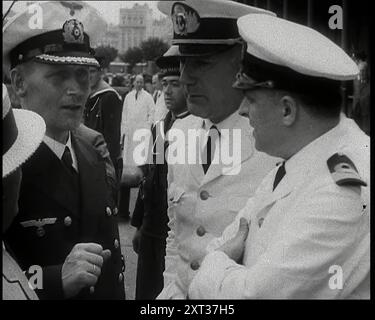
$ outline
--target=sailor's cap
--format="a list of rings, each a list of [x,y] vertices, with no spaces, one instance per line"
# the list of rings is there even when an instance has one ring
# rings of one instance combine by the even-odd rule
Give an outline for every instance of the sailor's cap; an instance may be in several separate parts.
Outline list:
[[[323,90],[327,91],[337,87],[341,81],[354,80],[359,72],[357,65],[342,49],[329,39],[320,33],[308,27],[283,19],[267,15],[247,15],[238,19],[239,33],[246,43],[243,52],[242,69],[237,76],[237,80],[233,86],[239,89],[248,89],[259,87],[290,89],[295,91],[318,90]]]
[[[227,0],[187,0],[185,1],[159,1],[158,6],[159,10],[172,18],[174,35],[173,36],[172,45],[180,45],[180,53],[185,56],[204,55],[215,53],[239,42],[240,38],[236,21],[240,17],[247,14],[266,14],[275,15],[272,12],[262,9]]]
[[[160,76],[161,78],[167,76],[180,76],[180,54],[179,49],[177,45],[172,45],[163,55],[156,60],[156,65],[161,69],[160,72]]]
[[[3,28],[3,63],[5,68],[12,68],[21,63],[28,61],[32,59],[40,62],[54,64],[72,64],[98,66],[98,62],[93,57],[94,52],[90,45],[90,41],[95,40],[106,30],[106,23],[97,11],[91,6],[85,2],[81,1],[42,1],[33,4],[21,12],[10,19]]]

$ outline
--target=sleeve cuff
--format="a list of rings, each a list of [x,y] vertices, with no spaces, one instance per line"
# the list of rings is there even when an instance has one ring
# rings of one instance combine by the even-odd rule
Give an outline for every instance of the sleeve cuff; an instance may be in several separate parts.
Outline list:
[[[206,255],[198,271],[194,277],[190,285],[188,292],[189,299],[218,299],[215,293],[218,292],[217,287],[219,287],[221,282],[220,282],[226,270],[231,266],[237,265],[237,263],[228,257],[224,252],[215,250]]]
[[[37,293],[40,299],[51,300],[62,300],[65,298],[63,289],[62,280],[62,275],[61,273],[62,269],[62,265],[55,265],[43,267],[43,289],[36,290]]]

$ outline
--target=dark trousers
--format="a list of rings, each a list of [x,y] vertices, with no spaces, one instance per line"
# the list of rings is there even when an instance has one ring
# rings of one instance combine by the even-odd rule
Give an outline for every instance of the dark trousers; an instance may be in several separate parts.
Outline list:
[[[129,208],[130,194],[130,188],[121,186],[119,194],[119,216],[127,220],[129,220],[130,216]]]
[[[136,300],[153,300],[156,298],[163,288],[163,274],[165,267],[165,257],[166,239],[162,239],[142,234],[140,241],[138,259],[137,267],[136,290]]]

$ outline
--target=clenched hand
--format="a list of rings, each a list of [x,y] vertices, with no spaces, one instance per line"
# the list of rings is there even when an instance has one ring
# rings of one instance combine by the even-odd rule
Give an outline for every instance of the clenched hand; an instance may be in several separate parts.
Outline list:
[[[101,273],[103,262],[109,259],[111,255],[111,250],[103,250],[101,245],[94,243],[80,243],[75,245],[66,259],[62,267],[62,281],[64,293],[66,298],[71,298],[78,294],[83,288],[95,285]]]

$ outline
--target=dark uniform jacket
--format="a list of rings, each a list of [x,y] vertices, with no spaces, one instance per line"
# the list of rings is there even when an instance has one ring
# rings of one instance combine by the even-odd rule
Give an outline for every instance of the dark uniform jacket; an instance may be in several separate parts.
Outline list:
[[[144,173],[144,178],[141,183],[134,211],[132,217],[131,224],[139,229],[142,227],[142,233],[151,236],[163,239],[167,238],[168,226],[167,228],[168,221],[167,210],[168,206],[167,199],[167,176],[168,168],[167,163],[161,164],[156,164],[156,158],[154,155],[153,163],[142,166],[142,169]],[[153,140],[153,142],[164,144],[161,150],[166,150],[167,144],[164,138],[165,134],[169,130],[173,123],[172,120],[171,112],[168,112],[164,120],[155,123],[151,128]],[[156,152],[156,144],[154,144],[152,149],[153,153]]]
[[[46,144],[42,143],[22,169],[23,178],[20,191],[19,206],[19,212],[6,234],[7,243],[23,270],[28,270],[31,265],[40,265],[43,269],[43,290],[36,291],[40,299],[58,299],[63,298],[63,293],[61,275],[62,265],[75,244],[80,243],[94,242],[102,245],[103,249],[110,249],[112,253],[110,259],[104,263],[101,274],[93,291],[85,287],[75,299],[125,299],[123,279],[124,264],[120,246],[115,204],[106,174],[106,162],[102,154],[93,145],[95,140],[98,145],[98,139],[82,125],[76,132],[72,132],[71,137],[73,147],[77,158],[79,175],[78,179],[73,179],[62,162],[49,148]]]
[[[86,103],[84,117],[84,124],[88,127],[102,134],[107,144],[111,159],[114,165],[117,175],[120,176],[121,164],[122,165],[120,147],[120,132],[122,112],[122,99],[118,92],[108,85],[107,86],[103,85],[99,90],[92,94],[91,94]]]
[[[161,238],[166,238],[168,230],[168,222],[167,207],[168,209],[167,194],[168,183],[167,181],[168,165],[163,155],[157,159],[155,155],[159,150],[165,153],[169,144],[164,138],[166,134],[173,125],[174,120],[170,111],[166,115],[164,119],[157,122],[151,128],[153,140],[153,162],[142,167],[144,174],[144,178],[141,184],[131,222],[133,226],[138,228],[142,227],[142,233]],[[190,113],[186,112],[176,118],[179,119],[186,117]],[[162,148],[158,144],[165,144]],[[159,164],[159,161],[164,162]]]

